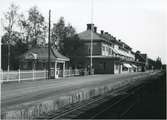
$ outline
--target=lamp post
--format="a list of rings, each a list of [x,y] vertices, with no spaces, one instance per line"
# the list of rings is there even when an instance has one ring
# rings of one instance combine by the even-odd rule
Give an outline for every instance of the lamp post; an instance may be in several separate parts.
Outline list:
[[[2,54],[1,49],[1,39],[0,41],[0,83],[4,82],[3,81],[3,79],[2,75],[3,75],[1,67],[2,60],[1,57],[1,52]]]

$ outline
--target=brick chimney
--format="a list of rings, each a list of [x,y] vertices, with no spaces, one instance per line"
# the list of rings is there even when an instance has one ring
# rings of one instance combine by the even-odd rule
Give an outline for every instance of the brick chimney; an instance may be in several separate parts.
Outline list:
[[[87,24],[87,30],[93,30],[94,24],[90,23],[91,24]]]
[[[97,27],[95,25],[94,27],[94,31],[96,34],[97,30]]]
[[[105,34],[104,33],[104,30],[101,30],[101,35]]]

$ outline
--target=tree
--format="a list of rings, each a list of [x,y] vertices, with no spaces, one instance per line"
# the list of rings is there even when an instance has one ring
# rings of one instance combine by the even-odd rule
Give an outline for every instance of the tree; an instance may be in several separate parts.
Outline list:
[[[8,66],[8,70],[10,70],[10,68],[12,65],[11,66],[11,61],[13,61],[13,58],[11,53],[12,49],[11,51],[11,45],[15,44],[16,40],[17,42],[16,35],[14,29],[15,25],[17,25],[19,15],[18,12],[18,6],[12,3],[9,8],[9,9],[4,15],[4,16],[6,23],[4,23],[4,27],[5,33],[2,37],[1,39],[2,41],[3,46],[5,45],[6,47],[2,47],[2,52],[2,56],[4,56],[4,54],[8,54],[5,56],[7,57],[2,57],[2,61],[6,62],[4,63],[2,63],[2,68],[4,67],[3,64],[4,65]],[[7,53],[4,52],[3,51],[7,51]],[[4,50],[5,49],[7,50]]]
[[[161,58],[159,56],[156,60],[156,69],[161,69],[162,65]]]
[[[72,25],[68,24],[66,27],[64,19],[65,18],[61,17],[58,22],[59,23],[54,24],[52,30],[52,34],[51,38],[52,40],[52,44],[56,43],[57,48],[59,52],[60,52],[64,55],[70,58],[70,60],[71,66],[75,67],[79,67],[77,66],[80,65],[80,67],[84,64],[86,59],[85,58],[85,54],[83,50],[84,45],[79,39],[78,35],[76,35],[76,33],[75,29]]]
[[[53,24],[51,39],[53,44],[56,43],[56,46],[59,52],[64,53],[64,41],[69,38],[74,36],[76,33],[75,29],[71,26],[73,25],[67,24],[69,25],[65,26],[65,22],[63,17],[60,17],[59,21],[57,22],[59,23]]]
[[[17,23],[18,17],[18,6],[12,3],[9,8],[9,12],[8,10],[5,14],[6,25],[4,27],[5,31],[9,34],[9,39],[10,37],[10,36],[13,30],[14,25]]]
[[[80,41],[78,35],[74,35],[72,36],[71,36],[64,40],[64,55],[70,58],[70,62],[72,67],[77,67],[81,68],[85,65],[86,61],[86,59],[85,55],[86,55],[84,51],[83,52],[84,46],[83,42]]]
[[[55,43],[58,50],[58,51],[62,53],[63,51],[63,41],[66,37],[65,24],[65,22],[63,17],[61,17],[58,22],[59,23],[53,24],[51,39],[52,43]]]
[[[46,34],[47,28],[44,17],[43,16],[39,11],[37,7],[35,6],[31,8],[30,8],[28,12],[28,18],[26,19],[23,14],[20,20],[20,26],[23,30],[24,31],[23,36],[27,44],[29,44],[30,47],[34,47],[39,45],[43,45],[45,44]]]
[[[11,39],[12,39],[9,45],[7,42],[8,38],[9,40],[9,35],[10,34],[6,33],[2,36],[1,40],[3,44],[2,45],[2,68],[3,70],[7,70],[8,62],[9,62],[10,67],[10,71],[11,69],[14,70],[15,70],[19,68],[19,56],[28,50],[28,48],[27,44],[22,41],[22,37],[21,37],[19,32],[15,31],[13,31],[11,35]],[[7,54],[10,53],[10,56]],[[10,45],[10,49],[8,49],[9,47]]]

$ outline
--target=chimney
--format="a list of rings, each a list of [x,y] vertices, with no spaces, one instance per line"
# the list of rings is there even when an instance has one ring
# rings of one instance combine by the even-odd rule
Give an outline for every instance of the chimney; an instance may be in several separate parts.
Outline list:
[[[106,35],[108,35],[108,32],[105,32]]]
[[[104,33],[103,29],[102,31],[101,29],[101,35],[105,34]]]
[[[91,24],[87,24],[87,30],[92,30],[94,25],[95,24],[89,23]]]
[[[97,27],[95,25],[94,27],[94,31],[96,34],[97,30]]]
[[[136,53],[140,54],[140,51],[136,51]]]

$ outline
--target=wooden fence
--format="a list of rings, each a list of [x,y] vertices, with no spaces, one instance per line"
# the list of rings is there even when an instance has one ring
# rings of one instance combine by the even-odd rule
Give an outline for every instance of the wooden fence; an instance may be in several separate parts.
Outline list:
[[[1,81],[0,81],[1,83],[5,82],[16,81],[20,82],[18,81],[31,80],[47,79],[48,75],[48,71],[46,70],[20,70],[16,71],[1,71],[0,76]],[[88,71],[87,71],[83,69],[75,69],[73,70],[69,69],[65,69],[67,70],[62,71],[64,70],[56,70],[58,71],[53,73],[57,73],[57,76],[59,76],[55,78],[64,77],[79,76],[84,75],[88,75]]]
[[[47,70],[23,70],[25,71],[21,70],[17,70],[19,71],[8,71],[10,72],[6,71],[2,71],[1,74],[0,73],[2,80],[1,78],[1,82],[5,82],[16,81],[31,80],[46,79],[47,77]]]

